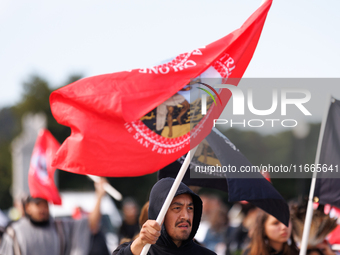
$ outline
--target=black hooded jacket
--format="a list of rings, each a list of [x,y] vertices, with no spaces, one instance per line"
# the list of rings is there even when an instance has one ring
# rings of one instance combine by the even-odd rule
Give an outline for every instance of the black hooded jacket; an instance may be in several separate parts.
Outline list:
[[[197,231],[201,219],[202,211],[202,202],[199,196],[190,190],[185,184],[181,183],[175,195],[176,196],[183,194],[189,194],[192,196],[194,207],[194,215],[192,225],[192,230],[190,235],[188,239],[182,242],[181,246],[177,247],[168,234],[165,229],[164,224],[162,225],[161,234],[155,245],[152,245],[148,253],[150,255],[171,255],[169,254],[186,255],[196,254],[203,255],[214,255],[215,253],[193,242],[193,238]],[[157,182],[152,189],[150,194],[149,203],[149,210],[148,215],[149,219],[156,220],[157,217],[174,181],[174,178],[164,178]],[[132,255],[130,248],[131,243],[125,243],[117,247],[117,248],[113,253],[113,255]]]

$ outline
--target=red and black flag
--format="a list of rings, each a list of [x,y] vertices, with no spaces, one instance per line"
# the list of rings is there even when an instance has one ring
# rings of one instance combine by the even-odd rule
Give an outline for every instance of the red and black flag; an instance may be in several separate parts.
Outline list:
[[[55,185],[54,179],[54,175],[56,168],[51,166],[52,160],[60,146],[58,142],[48,130],[42,129],[39,133],[33,150],[31,159],[30,164],[28,180],[30,195],[33,197],[42,198],[57,205],[60,205],[62,201],[59,195],[57,187]]]

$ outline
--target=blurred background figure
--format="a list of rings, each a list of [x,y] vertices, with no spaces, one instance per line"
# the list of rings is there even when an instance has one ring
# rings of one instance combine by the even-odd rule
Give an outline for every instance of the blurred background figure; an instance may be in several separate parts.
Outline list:
[[[209,219],[210,223],[210,227],[208,228],[207,232],[203,241],[203,245],[207,248],[213,251],[218,255],[222,255],[226,254],[226,242],[228,227],[228,210],[226,206],[220,201],[220,206],[216,207],[211,211]]]
[[[249,244],[250,240],[254,227],[257,215],[259,209],[251,204],[245,201],[241,201],[240,203],[235,203],[231,209],[230,209],[228,214],[229,218],[229,224],[227,240],[227,254],[233,254],[236,252],[240,252],[245,249]]]
[[[243,210],[243,206],[239,203],[235,203],[230,209],[228,213],[229,223],[229,237],[227,240],[227,253],[225,254],[230,254],[240,249],[241,246],[247,235],[247,231],[248,230],[243,227],[242,223],[245,217],[245,214]]]
[[[137,203],[131,198],[126,198],[123,202],[122,213],[123,211],[123,221],[121,226],[119,230],[119,244],[123,238],[133,239],[134,236],[139,233],[140,229],[138,218],[139,209]]]
[[[88,255],[110,255],[106,242],[105,236],[101,230],[101,228],[99,228],[97,232],[92,232],[90,238],[90,246]],[[75,206],[72,216],[72,218],[76,220],[80,220],[89,217],[90,213],[84,210],[81,206],[77,206],[76,208]]]
[[[248,247],[243,254],[246,255],[272,254],[289,255],[293,255],[298,254],[298,249],[294,241],[291,237],[292,226],[291,221],[288,227],[279,221],[274,217],[268,214],[261,210],[258,210],[257,217],[251,235],[251,239],[250,243]]]
[[[195,236],[195,238],[199,243],[203,243],[209,228],[211,227],[211,218],[213,213],[215,209],[220,207],[222,205],[222,201],[221,200],[218,196],[214,194],[202,193],[203,194],[199,194],[203,204],[202,217],[200,225]]]
[[[32,254],[47,255],[77,255],[75,254],[93,255],[90,244],[90,236],[98,233],[100,228],[100,221],[101,217],[100,208],[101,200],[105,193],[103,186],[106,180],[102,178],[100,182],[95,183],[96,196],[97,200],[95,205],[87,218],[76,220],[64,219],[56,220],[51,217],[48,203],[45,199],[29,196],[26,200],[24,206],[25,215],[19,220],[11,224],[6,229],[0,247],[0,254],[13,255],[28,255]]]
[[[149,201],[147,201],[143,206],[141,210],[141,212],[139,218],[139,223],[140,229],[141,229],[143,225],[148,219],[148,213],[149,205]],[[122,244],[126,242],[134,241],[139,235],[139,233],[132,238],[133,239],[127,238],[123,238],[121,239],[119,244]]]

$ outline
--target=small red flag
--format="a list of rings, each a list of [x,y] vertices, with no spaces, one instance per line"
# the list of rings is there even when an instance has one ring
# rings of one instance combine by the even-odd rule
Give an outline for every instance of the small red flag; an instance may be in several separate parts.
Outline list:
[[[207,78],[218,78],[223,79],[236,78],[235,86],[248,66],[256,47],[268,12],[272,2],[268,0],[238,29],[221,39],[206,46],[178,56],[168,63],[149,68],[139,69],[91,77],[80,80],[53,92],[50,97],[50,102],[53,115],[59,123],[71,127],[72,131],[71,136],[66,139],[57,153],[52,165],[60,169],[80,174],[90,174],[104,176],[138,176],[152,173],[164,167],[189,151],[191,146],[195,146],[209,134],[213,124],[213,120],[218,118],[231,95],[230,91],[222,88],[219,93],[222,104],[212,105],[206,115],[191,132],[192,140],[190,136],[190,118],[188,103],[183,96],[177,92],[187,85],[193,78],[197,77],[205,72],[213,75]],[[187,118],[183,121],[185,109]]]
[[[33,150],[30,165],[28,179],[29,188],[31,196],[45,199],[50,202],[57,205],[61,205],[61,199],[59,195],[58,190],[54,182],[54,175],[56,168],[51,166],[52,160],[60,146],[58,142],[48,130],[42,129],[39,133]]]

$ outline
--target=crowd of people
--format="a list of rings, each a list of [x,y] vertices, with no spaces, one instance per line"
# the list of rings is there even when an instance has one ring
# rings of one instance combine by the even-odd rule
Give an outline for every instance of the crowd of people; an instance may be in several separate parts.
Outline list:
[[[100,221],[101,217],[100,206],[102,198],[105,194],[104,185],[106,179],[101,179],[101,181],[95,184],[95,189],[97,200],[91,212],[85,217],[81,217],[77,220],[71,219],[55,219],[50,216],[49,204],[45,199],[37,197],[27,196],[22,202],[23,215],[19,220],[10,223],[3,229],[0,246],[0,255],[31,255],[35,254],[58,255],[64,254],[81,255],[110,254],[104,242],[104,245],[100,245],[98,236],[100,236]]]
[[[95,185],[96,189],[97,201],[92,211],[85,217],[78,217],[78,220],[58,220],[51,218],[47,201],[40,198],[27,197],[24,204],[24,216],[18,221],[7,223],[7,227],[1,229],[3,234],[0,245],[0,255],[28,255],[32,254],[51,255],[55,254],[80,255],[110,254],[117,255],[139,255],[146,244],[151,244],[148,254],[152,255],[165,254],[209,254],[228,255],[233,254],[256,255],[279,254],[277,255],[299,254],[299,244],[295,241],[292,230],[294,221],[287,226],[265,212],[245,202],[236,203],[229,209],[217,195],[209,194],[195,194],[186,184],[181,183],[172,201],[162,224],[158,224],[156,219],[174,181],[172,178],[164,178],[157,182],[151,190],[149,200],[142,208],[139,214],[139,207],[133,199],[126,199],[122,205],[123,222],[118,234],[120,244],[113,252],[108,250],[104,240],[98,237],[100,233],[100,203],[105,192],[103,188],[104,179]],[[339,253],[332,250],[326,240],[320,240],[318,244],[308,247],[307,254],[313,255],[317,254],[332,255]]]

